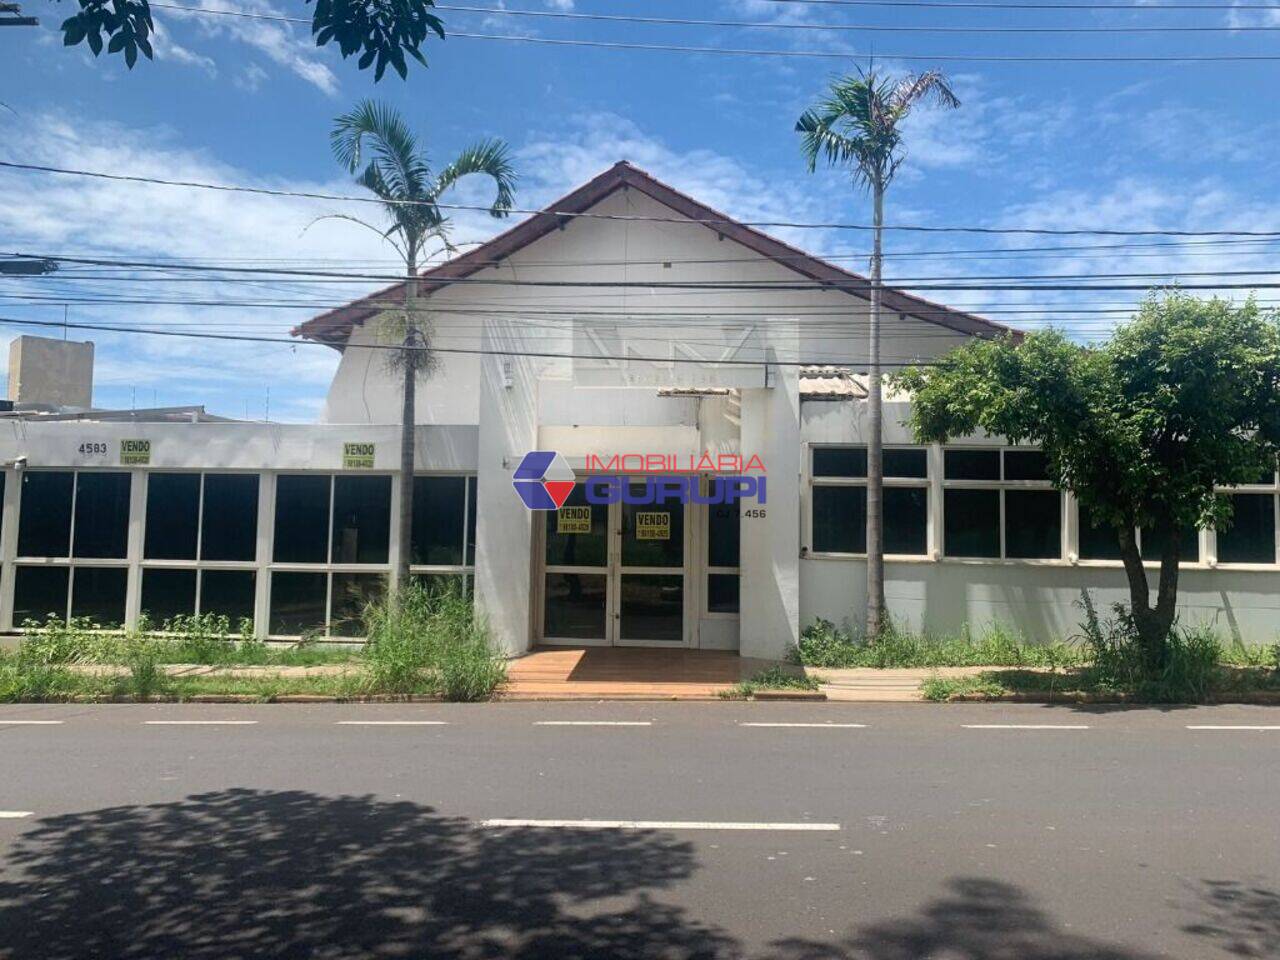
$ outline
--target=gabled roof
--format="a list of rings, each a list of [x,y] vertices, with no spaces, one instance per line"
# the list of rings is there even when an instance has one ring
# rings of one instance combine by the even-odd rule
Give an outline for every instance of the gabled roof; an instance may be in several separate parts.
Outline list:
[[[625,188],[635,189],[692,221],[713,221],[707,228],[805,277],[869,300],[871,282],[865,277],[822,260],[751,227],[738,222],[662,182],[626,161],[621,161],[588,182],[484,244],[420,275],[419,292],[423,296],[494,264],[560,227],[569,216],[584,213],[618,190]],[[292,334],[342,349],[354,326],[383,310],[387,299],[404,299],[403,281],[351,303],[316,316],[293,329]],[[957,332],[978,336],[995,337],[1017,332],[1003,325],[888,287],[881,289],[884,307]]]

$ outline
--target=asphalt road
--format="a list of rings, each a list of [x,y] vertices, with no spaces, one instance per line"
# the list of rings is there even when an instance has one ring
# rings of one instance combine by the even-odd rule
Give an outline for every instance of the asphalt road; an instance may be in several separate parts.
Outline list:
[[[759,957],[780,960],[1043,960],[1280,957],[1280,710],[1242,707],[1122,710],[1024,706],[548,703],[479,705],[275,706],[0,706],[0,958],[70,958],[607,958]]]

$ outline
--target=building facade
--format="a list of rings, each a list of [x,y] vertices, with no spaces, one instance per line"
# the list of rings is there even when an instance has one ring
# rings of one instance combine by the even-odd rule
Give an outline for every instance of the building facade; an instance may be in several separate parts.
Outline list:
[[[608,644],[736,650],[754,657],[781,658],[815,617],[860,623],[865,599],[865,453],[863,389],[867,319],[867,281],[731,219],[621,163],[492,241],[423,275],[420,305],[435,331],[440,366],[418,390],[412,571],[423,578],[449,578],[471,591],[504,649],[517,654],[538,643]],[[378,318],[403,302],[403,287],[395,286],[303,324],[295,333],[342,351],[320,425],[10,417],[0,428],[4,507],[0,523],[0,631],[52,613],[129,624],[197,611],[224,613],[266,637],[359,636],[359,607],[384,588],[396,552],[400,394]],[[1114,543],[1046,480],[1038,452],[975,436],[945,447],[916,445],[902,425],[910,398],[889,396],[886,406],[886,591],[891,615],[914,628],[941,631],[1001,623],[1039,640],[1074,633],[1082,588],[1103,605],[1128,598]],[[1238,521],[1229,532],[1190,532],[1181,584],[1181,616],[1245,642],[1274,642],[1280,632],[1279,488],[1274,475],[1235,492]],[[888,290],[882,354],[889,365],[926,361],[972,337],[1014,335],[999,324]],[[559,510],[531,511],[514,489],[536,450],[566,465],[574,484]],[[681,480],[695,502],[651,502],[645,483],[652,474]],[[727,478],[766,479],[767,496],[711,503]],[[624,502],[593,502],[608,485]]]

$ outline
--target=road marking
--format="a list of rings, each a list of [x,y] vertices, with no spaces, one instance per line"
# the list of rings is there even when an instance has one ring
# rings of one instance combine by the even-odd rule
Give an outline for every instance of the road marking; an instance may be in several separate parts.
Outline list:
[[[1027,724],[1026,724],[964,724],[960,726],[969,729],[1007,729],[1030,730],[1080,730],[1091,729],[1088,725]]]
[[[1280,730],[1280,725],[1187,725],[1185,729],[1192,730],[1260,731],[1273,731]]]
[[[866,728],[867,724],[855,723],[811,722],[739,722],[738,726],[747,727],[766,727],[799,728]]]
[[[547,819],[485,819],[480,825],[487,828],[503,828],[520,827],[543,828],[633,830],[711,830],[736,831],[840,831],[840,823],[806,822],[738,822],[635,820],[569,820]]]
[[[0,810],[0,819],[18,819],[28,817],[32,815],[32,811],[6,811]]]
[[[65,722],[61,720],[47,720],[25,719],[20,719],[12,720],[6,719],[0,721],[0,725],[59,725]]]
[[[652,721],[574,721],[554,720],[552,721],[535,721],[533,725],[548,726],[624,726],[628,727],[637,726],[647,727],[652,725]]]
[[[346,720],[334,722],[338,725],[379,726],[423,726],[448,725],[448,721],[430,720]]]
[[[255,720],[151,720],[142,722],[147,725],[253,725],[259,722]]]

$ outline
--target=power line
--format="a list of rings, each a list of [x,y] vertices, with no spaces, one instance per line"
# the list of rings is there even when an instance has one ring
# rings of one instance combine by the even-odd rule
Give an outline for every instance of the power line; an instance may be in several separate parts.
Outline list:
[[[1228,13],[1234,10],[1280,10],[1280,4],[1242,3],[1221,4],[1162,2],[1157,6],[1143,1],[1112,3],[1097,3],[1029,2],[1022,0],[1015,2],[991,2],[987,0],[761,0],[773,4],[825,6],[855,6],[921,8],[955,8],[1005,10],[1113,10],[1153,12],[1196,10]]]
[[[650,17],[622,14],[605,14],[558,10],[538,10],[462,5],[438,4],[436,10],[522,18],[554,19],[558,20],[674,26],[701,26],[752,29],[847,32],[1025,34],[1135,34],[1158,33],[1240,33],[1280,31],[1277,25],[1204,26],[1200,25],[1115,27],[1107,26],[1063,27],[985,26],[852,24],[842,23],[808,23],[667,17]],[[174,4],[152,4],[152,6],[183,9]]]
[[[343,202],[416,206],[427,205],[445,209],[489,212],[488,206],[405,200],[384,201],[378,198],[179,180],[73,169],[0,160],[0,167],[61,175],[195,189]],[[883,230],[928,233],[969,233],[990,235],[1173,237],[1243,237],[1280,239],[1280,231],[1214,230],[1203,231],[1158,229],[1138,230],[1071,228],[1007,228],[958,226],[884,225]],[[711,218],[660,217],[511,207],[508,212],[532,215],[552,215],[559,218],[592,219],[615,221],[808,229],[873,231],[876,227],[862,224],[757,220],[735,220],[724,217]]]
[[[852,54],[846,52],[803,50],[753,49],[673,44],[639,43],[502,34],[490,34],[453,31],[447,35],[451,38],[560,46],[737,56],[848,60]],[[1226,54],[1214,55],[1034,55],[916,54],[882,53],[879,57],[898,61],[1049,63],[1074,62],[1193,63],[1222,62],[1267,62],[1280,61],[1280,55],[1248,55]],[[310,20],[280,16],[157,3],[151,5],[198,15],[223,16],[311,25]]]

